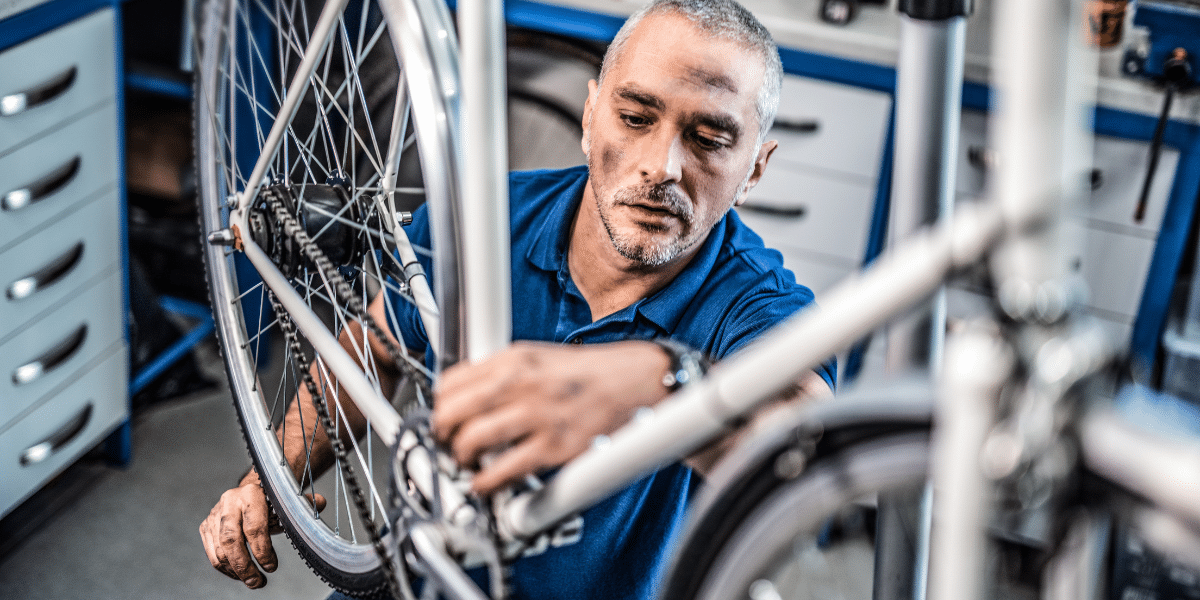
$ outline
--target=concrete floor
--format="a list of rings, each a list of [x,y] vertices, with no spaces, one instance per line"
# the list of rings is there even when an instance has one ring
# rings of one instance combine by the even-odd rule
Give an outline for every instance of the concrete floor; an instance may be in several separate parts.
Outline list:
[[[246,470],[249,461],[216,351],[210,344],[198,349],[205,372],[222,383],[217,390],[176,398],[147,409],[135,417],[133,431],[133,461],[125,469],[108,467],[98,459],[84,459],[62,476],[59,483],[76,496],[36,531],[18,541],[15,548],[0,559],[0,597],[13,600],[132,599],[324,599],[330,589],[310,571],[282,534],[274,539],[281,564],[264,589],[252,591],[212,569],[206,557],[196,528],[222,493]]]

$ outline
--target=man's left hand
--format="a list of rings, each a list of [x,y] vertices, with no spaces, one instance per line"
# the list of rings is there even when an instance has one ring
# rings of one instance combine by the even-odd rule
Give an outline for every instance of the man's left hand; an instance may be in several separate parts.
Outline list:
[[[472,483],[475,491],[484,495],[539,471],[561,465],[587,450],[596,436],[610,434],[630,420],[638,408],[655,404],[668,394],[661,381],[670,361],[658,346],[645,342],[627,342],[575,347],[541,343],[519,342],[500,353],[476,364],[460,363],[446,370],[435,389],[435,407],[432,420],[435,435],[449,446],[460,464],[480,467]]]

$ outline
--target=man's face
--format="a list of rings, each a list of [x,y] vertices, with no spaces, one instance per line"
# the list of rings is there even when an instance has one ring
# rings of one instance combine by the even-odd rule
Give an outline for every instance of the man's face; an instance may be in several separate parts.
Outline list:
[[[764,72],[761,58],[731,40],[710,38],[680,15],[663,14],[646,17],[629,37],[626,47],[608,73],[599,95],[594,81],[585,107],[583,148],[588,158],[591,191],[609,238],[621,255],[640,266],[655,267],[668,263],[701,242],[729,208],[744,201],[746,193],[759,179],[776,142],[757,145],[759,131],[756,103]]]

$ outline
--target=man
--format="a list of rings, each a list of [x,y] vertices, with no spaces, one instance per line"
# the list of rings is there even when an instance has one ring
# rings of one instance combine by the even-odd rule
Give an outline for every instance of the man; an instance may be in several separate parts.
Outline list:
[[[461,463],[477,468],[480,456],[494,452],[495,458],[476,472],[474,490],[485,495],[526,476],[559,466],[587,449],[596,436],[609,434],[629,420],[639,407],[655,404],[669,393],[663,379],[670,359],[662,347],[644,339],[670,337],[719,361],[812,301],[812,294],[783,269],[780,254],[769,249],[730,211],[758,183],[777,144],[764,140],[777,108],[781,71],[777,50],[763,26],[733,0],[659,0],[631,17],[609,48],[599,80],[590,83],[583,121],[587,168],[513,174],[510,180],[513,243],[514,339],[521,340],[500,355],[478,364],[461,364],[447,370],[435,388],[434,430]],[[515,598],[648,598],[696,482],[694,469],[702,473],[730,443],[732,435],[688,460],[649,476],[585,512],[582,541],[517,561],[512,579]],[[239,487],[226,493],[200,529],[212,565],[254,588],[266,582],[250,555],[270,571],[274,567],[262,493],[252,472]],[[833,381],[832,365],[801,378],[790,400],[829,394]],[[400,320],[400,333],[411,348],[424,348],[424,334],[411,314]],[[410,234],[415,245],[429,242],[425,212],[417,211]]]

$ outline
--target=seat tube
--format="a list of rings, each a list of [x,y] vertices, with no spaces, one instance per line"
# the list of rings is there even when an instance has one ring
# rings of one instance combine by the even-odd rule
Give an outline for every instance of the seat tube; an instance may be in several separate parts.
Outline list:
[[[895,104],[895,148],[889,230],[892,243],[903,240],[923,228],[950,218],[953,208],[959,136],[966,21],[972,10],[972,0],[901,0],[900,5],[900,43]],[[873,597],[877,600],[924,599],[932,496],[927,489],[924,494],[880,497],[877,518],[876,556]],[[936,374],[940,366],[945,329],[946,303],[944,288],[937,291],[925,308],[888,326],[886,364],[888,372],[925,371]]]

